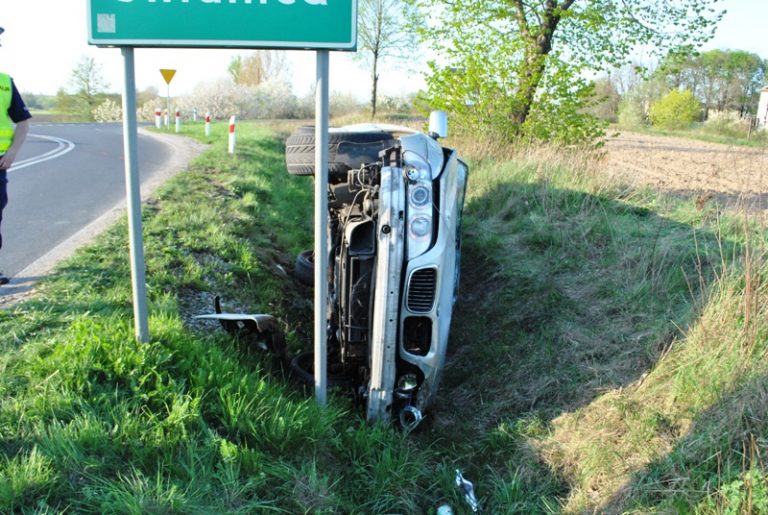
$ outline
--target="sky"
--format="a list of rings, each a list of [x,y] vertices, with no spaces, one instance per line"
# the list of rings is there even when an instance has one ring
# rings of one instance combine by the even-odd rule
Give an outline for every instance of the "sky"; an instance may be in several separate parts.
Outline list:
[[[87,0],[1,0],[0,24],[6,31],[0,38],[0,70],[11,75],[21,91],[40,94],[55,94],[58,89],[67,85],[73,69],[82,56],[91,56],[99,63],[111,91],[120,92],[123,85],[123,60],[119,49],[94,47],[87,44],[86,13]],[[216,49],[140,49],[135,49],[136,87],[141,90],[153,86],[164,96],[167,86],[158,70],[162,68],[178,70],[169,87],[172,96],[191,92],[197,84],[227,77],[227,65],[235,55],[247,55],[247,50]],[[714,39],[705,45],[704,49],[714,48],[748,50],[768,59],[768,38],[765,33],[768,22],[768,0],[722,0],[717,4],[727,10]],[[371,84],[369,74],[350,52],[330,52],[330,92],[350,94],[361,100],[369,99]],[[381,74],[380,94],[396,96],[412,92],[425,87],[421,73],[426,67],[420,52],[414,52],[414,57],[406,63],[387,63]],[[300,96],[308,94],[315,82],[315,67],[316,53],[312,51],[288,51],[293,92]]]

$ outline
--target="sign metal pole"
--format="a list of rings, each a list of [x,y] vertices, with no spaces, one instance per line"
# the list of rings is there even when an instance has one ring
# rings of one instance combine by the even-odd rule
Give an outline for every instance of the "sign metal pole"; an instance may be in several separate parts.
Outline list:
[[[318,50],[316,57],[317,80],[316,87],[315,152],[315,197],[314,201],[315,215],[314,237],[315,241],[314,260],[314,371],[316,398],[318,405],[325,406],[327,402],[327,330],[326,326],[328,251],[327,237],[328,205],[327,191],[328,179],[328,138],[329,116],[329,52],[325,50]]]
[[[170,105],[171,107],[170,100],[170,83],[171,82],[167,83],[167,93],[166,97],[167,111],[168,115],[166,119],[166,128],[169,129],[170,121],[170,114],[171,110]]]
[[[175,69],[160,69],[160,72],[166,82],[167,86],[167,98],[166,96],[167,104],[167,110],[168,116],[166,119],[166,128],[170,130],[170,115],[171,111],[170,94],[170,84],[172,80],[175,75],[176,71]]]
[[[123,123],[125,174],[130,251],[131,273],[133,292],[134,321],[136,338],[142,342],[149,342],[147,299],[141,216],[141,205],[137,150],[137,124],[135,78],[134,52],[132,47],[121,47],[124,63]]]
[[[343,0],[331,2],[290,2],[279,5],[262,1],[263,9],[241,9],[236,1],[174,2],[163,0],[163,9],[157,8],[155,0],[143,2],[104,0],[87,0],[88,30],[88,43],[97,46],[120,47],[124,56],[126,89],[123,99],[126,172],[131,248],[132,278],[134,285],[134,304],[138,338],[148,340],[146,296],[136,141],[137,137],[134,58],[134,47],[167,48],[195,47],[200,48],[272,48],[317,50],[315,190],[315,264],[314,371],[317,401],[320,406],[327,403],[327,332],[326,319],[328,287],[326,275],[328,267],[327,212],[329,96],[329,50],[355,50],[357,46],[357,0]],[[160,69],[167,85],[167,116],[170,117],[170,83],[176,71],[172,69]],[[183,18],[186,23],[175,23]],[[215,8],[205,4],[218,4]]]

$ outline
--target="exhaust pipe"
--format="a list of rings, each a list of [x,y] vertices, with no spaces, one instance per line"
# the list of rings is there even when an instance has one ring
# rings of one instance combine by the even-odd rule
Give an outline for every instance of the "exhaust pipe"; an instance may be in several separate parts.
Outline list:
[[[403,429],[408,433],[412,431],[420,424],[424,417],[421,411],[416,407],[409,405],[401,410],[399,416],[400,423]]]

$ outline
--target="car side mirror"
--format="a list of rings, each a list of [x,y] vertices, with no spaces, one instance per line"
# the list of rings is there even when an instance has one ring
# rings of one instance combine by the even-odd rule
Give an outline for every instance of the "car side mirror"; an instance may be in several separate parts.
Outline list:
[[[429,134],[433,139],[444,138],[448,136],[448,128],[447,113],[443,111],[433,111],[430,113],[429,126]]]

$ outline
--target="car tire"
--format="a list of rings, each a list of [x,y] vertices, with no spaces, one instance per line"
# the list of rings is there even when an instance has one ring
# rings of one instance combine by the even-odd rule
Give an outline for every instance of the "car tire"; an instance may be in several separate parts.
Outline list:
[[[295,262],[294,275],[299,282],[310,287],[314,285],[314,252],[311,250],[305,250],[298,254]]]
[[[394,145],[396,141],[390,133],[382,131],[371,131],[359,132],[336,130],[328,133],[328,171],[330,180],[346,180],[347,170],[360,168],[364,164],[375,162],[379,160],[379,152]],[[313,176],[315,172],[315,154],[316,148],[314,126],[302,126],[287,138],[285,146],[286,163],[289,174],[296,176]]]
[[[304,352],[294,357],[291,361],[290,365],[291,371],[299,382],[308,386],[312,386],[315,384],[314,373],[314,352]],[[353,380],[347,376],[339,372],[335,372],[329,368],[327,372],[327,387],[332,388],[352,388],[354,384]]]

